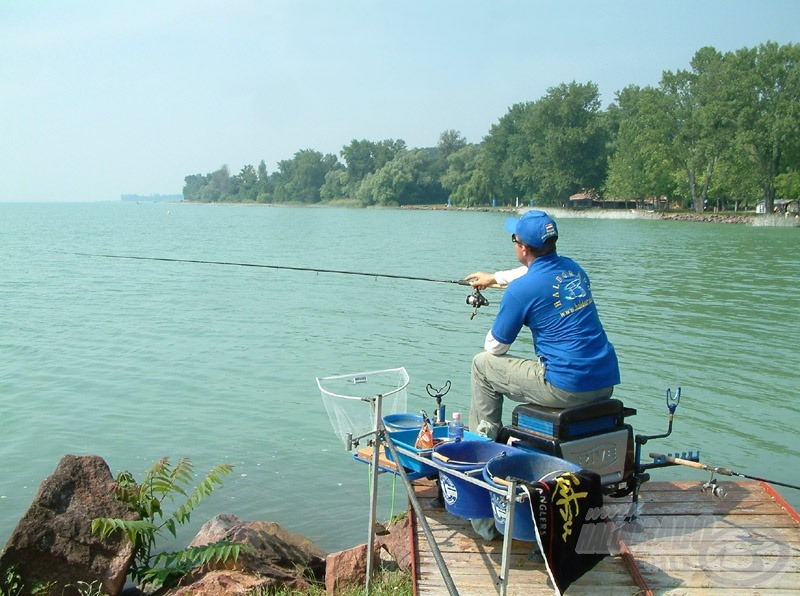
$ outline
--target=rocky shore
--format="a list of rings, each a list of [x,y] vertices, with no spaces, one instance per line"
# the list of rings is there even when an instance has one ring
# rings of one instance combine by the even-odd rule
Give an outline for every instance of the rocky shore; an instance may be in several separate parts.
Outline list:
[[[148,588],[125,586],[135,555],[133,545],[119,532],[104,538],[92,531],[92,520],[99,518],[138,520],[139,516],[114,497],[117,485],[106,462],[97,455],[82,456],[64,455],[52,475],[43,481],[31,505],[0,552],[0,594],[80,595],[87,592],[80,587],[94,586],[91,592],[110,595],[143,596]],[[243,521],[231,515],[221,514],[205,523],[186,549],[224,541],[243,546],[237,560],[210,561],[186,574],[176,587],[153,591],[160,596],[247,594],[257,590],[267,593],[282,589],[301,591],[312,584],[324,585],[328,594],[335,594],[349,586],[366,584],[367,543],[336,553],[325,553],[310,539],[293,533],[272,521]],[[376,529],[374,561],[377,569],[409,570],[411,566],[411,529],[407,516],[385,528]]]
[[[754,218],[753,215],[722,214],[718,213],[694,213],[686,212],[684,213],[659,213],[658,216],[660,219],[673,221],[690,221],[703,222],[722,223],[745,224],[751,224]]]
[[[686,212],[660,212],[633,210],[592,209],[576,211],[572,210],[566,210],[550,207],[540,207],[546,211],[554,211],[554,217],[564,217],[565,213],[579,214],[585,217],[591,217],[593,213],[601,213],[607,216],[616,213],[629,216],[632,214],[642,218],[659,219],[671,221],[689,221],[719,223],[751,224],[756,217],[754,214],[720,213],[706,212],[702,213]],[[406,210],[434,210],[508,213],[515,214],[527,209],[527,207],[500,206],[496,207],[460,207],[441,205],[408,205],[399,208]]]

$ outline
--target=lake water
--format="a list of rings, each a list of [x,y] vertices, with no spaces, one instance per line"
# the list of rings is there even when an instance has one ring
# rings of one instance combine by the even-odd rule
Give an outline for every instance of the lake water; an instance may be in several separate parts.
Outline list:
[[[170,204],[0,204],[0,545],[5,542],[44,478],[52,473],[63,454],[98,454],[107,461],[113,473],[129,469],[137,479],[161,456],[191,459],[199,476],[218,463],[231,463],[235,470],[197,511],[171,548],[183,546],[207,519],[218,513],[232,513],[246,520],[273,520],[333,551],[366,541],[369,498],[369,467],[353,460],[333,433],[314,378],[404,366],[410,374],[408,409],[435,409],[424,387],[452,382],[447,411],[469,411],[469,366],[495,314],[500,291],[486,290],[490,304],[469,320],[468,288],[449,284],[297,271],[81,256],[90,253],[254,263],[456,280],[473,271],[512,267],[514,252],[500,213]],[[672,438],[647,444],[646,449],[672,453],[699,449],[706,464],[800,485],[800,394],[798,297],[800,228],[641,220],[622,213],[616,218],[560,218],[559,252],[577,259],[591,276],[600,314],[621,360],[622,383],[614,394],[639,411],[631,421],[637,433],[655,434],[666,430],[665,391],[683,389]],[[406,508],[403,483],[381,476],[379,518]],[[654,479],[685,478],[703,484],[709,474],[685,467],[654,471]],[[795,507],[800,507],[800,491],[780,490]]]

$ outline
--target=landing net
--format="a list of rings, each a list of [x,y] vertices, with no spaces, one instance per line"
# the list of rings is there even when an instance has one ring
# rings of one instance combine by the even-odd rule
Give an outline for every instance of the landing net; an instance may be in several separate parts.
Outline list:
[[[326,377],[316,379],[332,428],[347,449],[348,445],[347,434],[356,439],[375,429],[375,398],[382,394],[381,409],[382,416],[406,411],[409,377],[404,367],[392,369]]]

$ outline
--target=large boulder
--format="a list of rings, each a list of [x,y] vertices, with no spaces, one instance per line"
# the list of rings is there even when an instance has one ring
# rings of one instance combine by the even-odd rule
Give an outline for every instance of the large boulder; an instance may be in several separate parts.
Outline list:
[[[312,540],[288,531],[277,523],[260,521],[244,522],[232,515],[222,515],[214,517],[202,527],[189,546],[196,547],[223,540],[248,546],[249,553],[243,550],[237,562],[211,563],[183,579],[180,587],[170,590],[168,594],[178,596],[201,593],[210,596],[226,594],[246,594],[255,589],[264,590],[284,587],[298,590],[308,587],[310,581],[322,583],[325,572],[325,553]]]
[[[394,523],[390,525],[386,534],[378,536],[376,541],[382,551],[386,551],[397,568],[406,571],[410,570],[412,565],[412,547],[414,535],[409,515],[405,515]],[[384,562],[383,567],[391,567]]]
[[[412,555],[411,545],[413,538],[410,517],[406,515],[391,525],[387,530],[378,532],[375,539],[374,569],[399,570],[407,571],[411,569]],[[338,552],[329,554],[326,561],[326,592],[330,594],[337,594],[356,586],[364,586],[366,582],[367,552],[368,544],[363,544]]]
[[[364,586],[366,582],[368,544],[362,544],[355,547],[327,555],[325,585],[327,594],[338,594],[355,586]],[[377,544],[373,555],[376,566],[380,561]]]
[[[50,585],[50,593],[61,595],[78,594],[77,582],[101,584],[104,592],[111,595],[120,593],[134,555],[132,544],[121,535],[102,539],[91,531],[92,519],[106,517],[132,519],[136,518],[114,496],[115,482],[106,462],[98,456],[84,456],[64,455],[53,474],[44,480],[28,510],[15,528],[0,555],[0,573],[4,573],[14,565],[29,592],[34,586]]]

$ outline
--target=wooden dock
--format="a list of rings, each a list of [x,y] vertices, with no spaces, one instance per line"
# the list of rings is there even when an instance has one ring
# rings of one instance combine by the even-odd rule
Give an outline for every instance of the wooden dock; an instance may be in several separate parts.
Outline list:
[[[728,494],[721,499],[701,490],[701,482],[648,482],[641,488],[638,524],[622,526],[617,553],[609,556],[568,588],[567,595],[602,594],[638,595],[659,594],[679,595],[694,594],[735,596],[747,594],[800,594],[800,515],[768,485],[760,482],[720,482]],[[503,540],[486,541],[476,535],[467,520],[456,517],[432,504],[437,492],[432,480],[419,480],[414,485],[418,500],[458,593],[464,596],[498,594]],[[514,540],[506,590],[507,595],[554,594],[553,589],[535,543]],[[414,594],[436,596],[449,594],[419,521],[410,507],[412,522]],[[619,500],[607,499],[609,507],[623,507],[631,502],[629,498]]]

